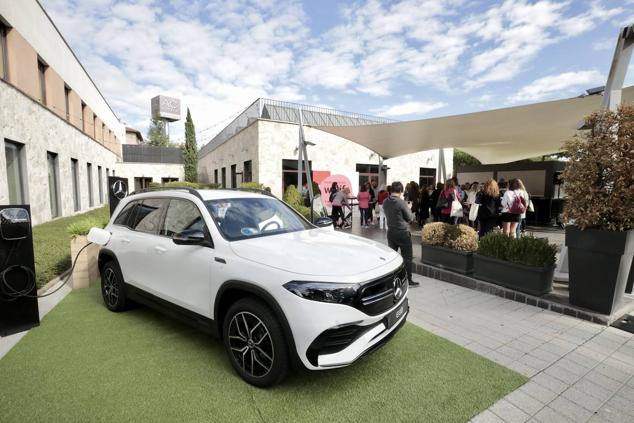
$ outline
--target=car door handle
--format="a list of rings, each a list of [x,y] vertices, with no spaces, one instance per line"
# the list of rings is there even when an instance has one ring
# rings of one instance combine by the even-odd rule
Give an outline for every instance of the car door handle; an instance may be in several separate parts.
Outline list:
[[[120,241],[123,244],[128,244],[130,243],[130,239],[125,238],[121,238]]]
[[[159,246],[155,246],[154,248],[155,250],[158,254],[162,254],[166,252],[167,250],[164,248]]]

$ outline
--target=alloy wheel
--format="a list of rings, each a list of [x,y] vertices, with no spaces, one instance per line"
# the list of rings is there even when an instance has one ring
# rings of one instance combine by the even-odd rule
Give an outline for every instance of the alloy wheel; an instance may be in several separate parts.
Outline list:
[[[106,301],[108,305],[112,307],[116,306],[118,300],[119,294],[119,288],[117,278],[115,273],[112,268],[109,267],[105,269],[103,277],[104,277],[103,283],[104,295]]]
[[[229,325],[229,345],[234,358],[244,372],[254,377],[262,377],[266,375],[271,371],[274,361],[274,350],[272,338],[267,328],[261,319],[249,312],[243,311],[235,314],[232,319]]]

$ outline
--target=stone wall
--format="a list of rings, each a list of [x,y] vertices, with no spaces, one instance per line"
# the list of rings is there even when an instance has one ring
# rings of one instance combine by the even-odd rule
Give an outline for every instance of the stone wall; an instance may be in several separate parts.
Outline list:
[[[135,190],[134,178],[139,177],[152,178],[152,182],[160,183],[162,178],[176,178],[180,181],[184,181],[184,168],[183,164],[144,163],[130,162],[118,162],[115,167],[115,175],[119,177],[127,178],[130,192]]]
[[[89,210],[87,163],[92,163],[93,201],[95,207],[100,206],[98,179],[98,165],[102,168],[102,181],[105,190],[105,168],[113,169],[117,160],[117,156],[59,116],[3,81],[0,82],[0,204],[8,204],[8,187],[6,177],[6,161],[4,151],[4,140],[10,140],[24,145],[26,181],[25,185],[26,197],[31,206],[33,224],[41,223],[51,219],[48,178],[47,151],[58,154],[58,179],[61,216],[75,215],[71,178],[71,157],[79,161],[79,184],[81,212]],[[103,200],[108,201],[104,191]]]

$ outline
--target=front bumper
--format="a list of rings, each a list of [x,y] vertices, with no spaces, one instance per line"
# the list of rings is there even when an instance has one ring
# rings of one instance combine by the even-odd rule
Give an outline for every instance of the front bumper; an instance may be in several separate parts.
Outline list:
[[[346,366],[351,364],[360,358],[374,351],[387,342],[405,323],[409,310],[407,296],[398,305],[379,321],[371,325],[365,326],[358,326],[354,325],[355,331],[350,330],[351,326],[338,328],[324,332],[324,334],[331,332],[334,336],[327,337],[323,343],[319,337],[309,348],[307,354],[309,361],[317,368],[333,368]],[[340,335],[346,333],[346,329],[350,336]]]

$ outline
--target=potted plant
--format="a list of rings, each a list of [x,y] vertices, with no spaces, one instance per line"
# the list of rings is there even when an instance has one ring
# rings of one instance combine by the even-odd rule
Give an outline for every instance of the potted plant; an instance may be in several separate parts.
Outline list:
[[[108,223],[96,218],[87,218],[80,221],[73,223],[68,226],[67,231],[72,235],[70,242],[71,260],[76,260],[74,268],[72,272],[72,289],[85,288],[89,287],[91,283],[97,281],[99,277],[98,263],[99,245],[92,244],[79,253],[81,249],[89,243],[86,236],[92,227],[98,227],[102,228]]]
[[[493,232],[480,239],[478,251],[474,256],[474,277],[536,296],[544,295],[552,290],[552,282],[556,258],[556,246],[548,243],[547,239],[534,237],[530,234],[517,239],[511,238],[499,232]]]
[[[562,218],[567,223],[565,243],[568,248],[570,303],[606,314],[612,314],[619,306],[626,286],[634,252],[634,107],[622,105],[617,112],[607,111],[596,112],[585,119],[586,127],[590,129],[579,134],[565,145],[570,158],[562,175],[567,199]]]
[[[478,239],[476,231],[472,228],[466,225],[452,225],[440,222],[436,222],[425,225],[422,231],[422,259],[423,263],[457,272],[463,274],[470,274],[473,270],[473,251],[476,251],[478,247]]]

